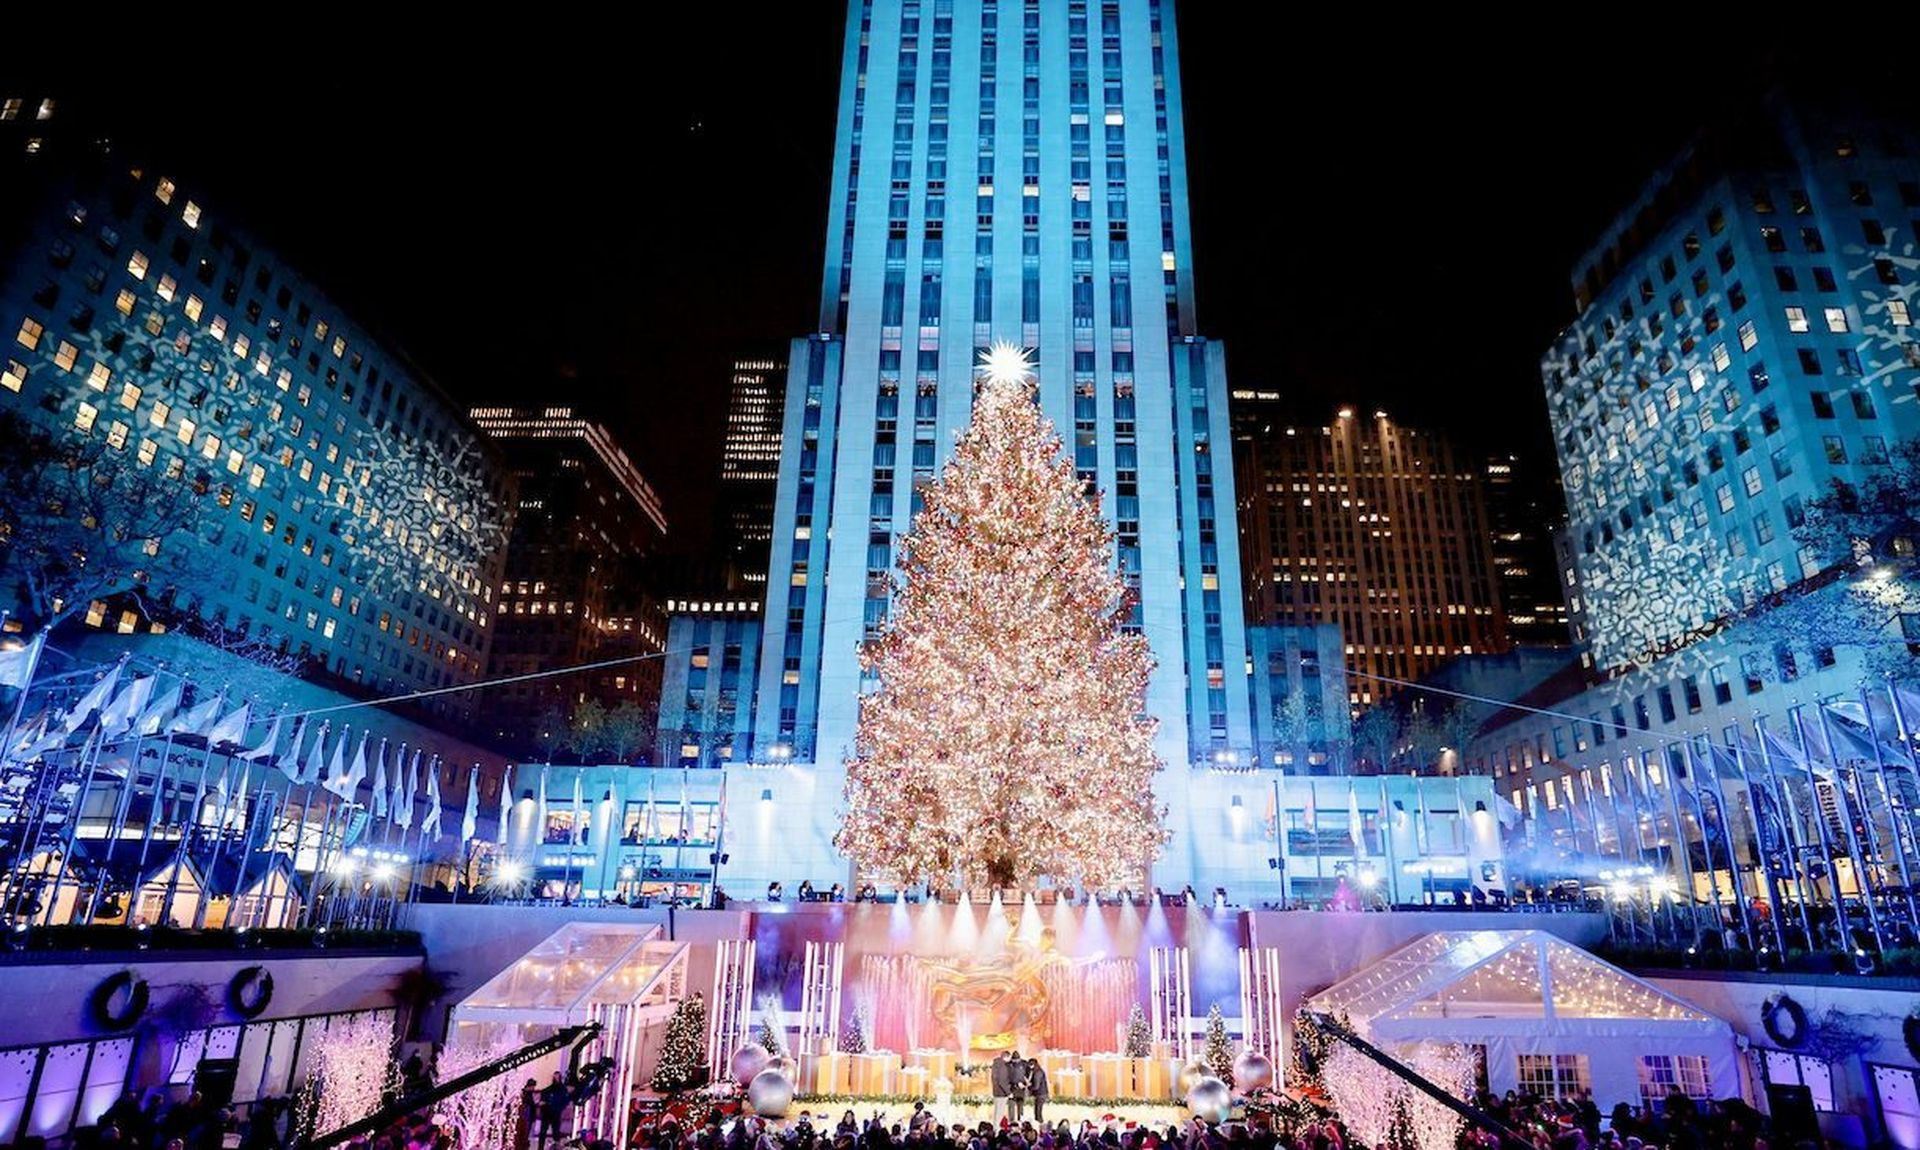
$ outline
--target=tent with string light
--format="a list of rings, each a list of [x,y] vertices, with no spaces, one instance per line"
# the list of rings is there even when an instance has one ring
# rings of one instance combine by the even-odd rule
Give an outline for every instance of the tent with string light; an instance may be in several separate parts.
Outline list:
[[[1586,1085],[1603,1111],[1618,1103],[1665,1098],[1670,1084],[1697,1098],[1732,1098],[1742,1092],[1733,1029],[1725,1022],[1555,936],[1538,930],[1436,932],[1415,940],[1306,1000],[1305,1009],[1342,1019],[1363,1038],[1392,1054],[1426,1042],[1457,1043],[1484,1052],[1487,1084],[1497,1094],[1515,1088],[1565,1096]]]
[[[611,1059],[611,1070],[578,1110],[576,1129],[597,1128],[616,1145],[625,1145],[628,1102],[633,1088],[657,1056],[668,1016],[687,991],[688,944],[667,940],[657,923],[575,922],[563,926],[462,1000],[452,1011],[449,1045],[485,1050],[503,1042],[515,1047],[548,1036],[566,1026],[599,1023],[603,1029],[583,1050],[585,1060]],[[542,1081],[548,1072],[563,1068],[563,1055],[550,1055],[527,1071]]]

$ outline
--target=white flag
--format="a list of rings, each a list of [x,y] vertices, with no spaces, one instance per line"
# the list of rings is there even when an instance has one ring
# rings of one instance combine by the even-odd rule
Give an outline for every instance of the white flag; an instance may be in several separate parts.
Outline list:
[[[101,711],[100,726],[103,738],[111,738],[130,728],[138,717],[144,714],[150,702],[155,680],[155,676],[143,676],[136,679],[121,691],[106,708]]]
[[[441,795],[439,781],[438,756],[428,764],[427,775],[428,782],[427,807],[422,824],[422,832],[437,838],[440,832],[441,813]]]
[[[549,767],[542,766],[538,784],[537,805],[534,832],[534,842],[540,843],[545,841],[548,816],[548,781]]]
[[[209,747],[239,745],[244,739],[245,731],[251,720],[251,704],[243,703],[239,708],[211,727],[208,731],[206,737]]]
[[[214,695],[174,718],[167,728],[168,732],[195,736],[202,735],[212,728],[218,720],[222,697]]]
[[[117,665],[80,699],[61,721],[60,728],[63,734],[70,734],[76,730],[94,713],[107,706],[119,677],[121,666]]]
[[[344,798],[343,786],[346,773],[345,748],[348,739],[347,730],[344,725],[342,733],[336,742],[329,763],[325,780],[322,784],[322,789]]]
[[[471,768],[465,809],[462,822],[461,839],[463,843],[473,840],[477,834],[478,800],[479,791],[478,766]]]
[[[223,819],[223,830],[233,829],[244,819],[247,793],[251,782],[252,762],[247,762],[243,768],[238,788],[235,793],[233,805],[226,818]]]
[[[413,826],[414,805],[412,799],[420,763],[419,751],[415,750],[407,772],[408,777],[407,781],[396,779],[395,822],[405,831]]]
[[[151,703],[135,722],[134,733],[143,736],[151,736],[159,734],[178,709],[182,700],[183,684],[177,681],[158,699]]]
[[[371,815],[376,818],[387,818],[389,811],[389,802],[386,757],[386,741],[384,737],[376,754],[371,793]]]
[[[576,845],[584,841],[584,815],[581,773],[575,773],[572,801],[572,818],[569,833],[569,845]]]
[[[10,687],[23,688],[27,686],[34,671],[47,633],[43,630],[29,643],[22,647],[0,652],[0,687]]]
[[[290,743],[274,765],[286,777],[290,784],[298,784],[301,777],[301,764],[300,751],[310,720],[303,717],[297,721]]]
[[[343,778],[339,780],[334,792],[349,802],[355,801],[358,789],[367,774],[366,746],[369,732],[364,731],[353,758]]]
[[[279,738],[283,717],[277,713],[272,720],[269,729],[261,743],[252,749],[239,754],[238,758],[252,763],[271,756]]]
[[[324,774],[325,754],[325,741],[329,727],[329,723],[323,722],[308,755],[304,769],[298,780],[299,784],[311,786],[321,782]]]
[[[44,712],[20,727],[12,746],[6,749],[6,756],[10,759],[20,759],[45,735],[50,719],[50,712]]]
[[[511,785],[513,768],[510,764],[504,770],[501,784],[499,821],[497,828],[497,842],[503,849],[506,845],[508,840],[513,802]]]

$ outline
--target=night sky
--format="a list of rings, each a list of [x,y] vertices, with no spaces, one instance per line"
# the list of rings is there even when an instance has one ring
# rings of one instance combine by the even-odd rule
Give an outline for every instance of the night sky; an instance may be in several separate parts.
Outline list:
[[[683,549],[704,547],[728,361],[811,330],[816,319],[843,19],[835,0],[647,6],[640,39],[633,20],[432,39],[383,27],[329,28],[290,52],[254,35],[227,45],[149,40],[102,49],[142,63],[53,72],[68,105],[100,113],[167,159],[168,172],[218,216],[237,219],[413,356],[456,398],[480,402],[578,402],[599,408],[664,495]],[[1621,19],[1619,32],[1396,22],[1383,40],[1378,13],[1304,23],[1290,6],[1195,0],[1179,9],[1201,332],[1227,341],[1232,384],[1282,389],[1311,421],[1342,401],[1384,407],[1403,422],[1446,428],[1481,449],[1517,448],[1552,470],[1537,359],[1571,314],[1570,264],[1710,111],[1751,97],[1783,64],[1776,44],[1721,35],[1707,58],[1647,46],[1651,30]]]

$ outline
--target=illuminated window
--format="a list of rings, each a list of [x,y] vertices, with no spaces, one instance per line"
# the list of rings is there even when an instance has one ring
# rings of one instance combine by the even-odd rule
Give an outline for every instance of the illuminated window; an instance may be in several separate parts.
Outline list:
[[[97,419],[98,411],[94,406],[85,402],[81,402],[77,410],[74,423],[76,428],[82,431],[91,431]]]
[[[134,384],[128,383],[123,385],[119,401],[122,406],[129,410],[135,409],[142,395],[142,389]]]
[[[151,413],[151,424],[155,427],[164,427],[168,423],[171,413],[170,405],[163,400],[157,400]]]
[[[314,329],[313,335],[316,340],[324,340],[329,330],[329,326],[324,320],[316,321]]]
[[[250,348],[250,337],[243,332],[235,336],[233,347],[234,356],[244,359]]]
[[[22,99],[16,97],[0,100],[0,122],[17,120],[20,114],[22,106]]]
[[[1725,372],[1730,365],[1730,354],[1725,344],[1715,344],[1711,350],[1711,360],[1716,371]]]
[[[184,444],[191,444],[197,427],[196,423],[183,415],[179,422],[176,434],[178,440]]]
[[[174,182],[168,178],[162,177],[158,182],[155,189],[155,196],[162,204],[170,204],[176,189]]]
[[[1888,300],[1888,306],[1890,322],[1895,326],[1909,326],[1911,322],[1907,303],[1902,300]]]
[[[17,360],[7,359],[4,372],[0,374],[0,386],[4,386],[8,391],[20,392],[28,375],[28,368]]]
[[[189,320],[197,323],[202,315],[204,307],[203,301],[195,295],[189,295],[184,306],[185,314]]]
[[[111,370],[105,365],[96,361],[91,368],[87,382],[89,387],[97,391],[104,391],[110,382],[112,375]]]
[[[78,349],[69,342],[62,340],[59,345],[54,358],[56,365],[63,370],[72,371],[77,361]]]
[[[51,97],[42,100],[36,113],[36,119],[43,121],[52,118],[57,103]]]
[[[127,266],[128,271],[135,279],[145,280],[149,269],[150,260],[144,253],[136,250],[130,257]]]
[[[1571,1097],[1590,1088],[1589,1060],[1586,1055],[1545,1053],[1547,1054],[1518,1054],[1518,1081],[1522,1090],[1548,1098]]]
[[[16,342],[30,350],[36,350],[44,333],[44,326],[30,317],[24,318],[16,337]]]
[[[332,353],[336,359],[344,356],[346,348],[346,342],[344,337],[336,337],[332,346]]]
[[[128,425],[119,421],[115,421],[110,424],[107,440],[108,445],[116,450],[123,449],[128,438],[130,430]]]
[[[1804,308],[1797,306],[1786,306],[1784,310],[1789,329],[1793,333],[1804,333],[1810,331],[1810,325]]]
[[[1828,328],[1831,333],[1845,333],[1849,331],[1848,319],[1844,308],[1836,307],[1828,307],[1823,310]]]
[[[157,445],[152,439],[143,439],[137,453],[138,462],[143,466],[150,466],[157,454]]]
[[[289,369],[282,369],[279,373],[276,380],[276,385],[279,390],[284,392],[289,389],[291,381],[291,373]],[[262,355],[264,359],[265,354],[263,351]]]
[[[263,465],[255,464],[250,467],[248,477],[248,485],[253,488],[258,488],[264,483],[265,471]]]
[[[164,301],[171,302],[175,299],[177,287],[176,281],[169,275],[163,274],[156,286],[156,292]]]
[[[183,209],[182,218],[184,223],[191,229],[198,229],[201,218],[201,208],[195,203],[188,200]]]
[[[218,436],[209,434],[203,443],[201,453],[204,459],[211,460],[217,458],[221,447],[221,442]]]

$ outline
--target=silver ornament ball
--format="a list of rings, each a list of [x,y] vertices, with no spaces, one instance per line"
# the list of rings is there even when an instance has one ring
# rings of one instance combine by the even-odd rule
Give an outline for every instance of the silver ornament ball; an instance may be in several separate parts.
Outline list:
[[[793,1081],[786,1073],[768,1068],[754,1076],[747,1088],[748,1103],[753,1112],[762,1118],[779,1119],[786,1117],[792,1103],[795,1091]]]
[[[1227,1085],[1218,1078],[1207,1076],[1199,1080],[1186,1094],[1187,1105],[1194,1117],[1208,1124],[1219,1124],[1228,1118],[1231,1106],[1231,1094]]]
[[[1232,1071],[1234,1088],[1243,1095],[1270,1088],[1273,1083],[1273,1066],[1271,1060],[1265,1055],[1256,1051],[1245,1051],[1234,1060]]]
[[[769,1060],[769,1052],[759,1044],[750,1042],[741,1046],[732,1054],[729,1063],[732,1078],[736,1082],[744,1086],[767,1067]]]
[[[1177,1084],[1178,1088],[1177,1097],[1184,1099],[1188,1096],[1197,1084],[1212,1074],[1204,1063],[1196,1061],[1185,1065],[1179,1073]]]

